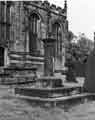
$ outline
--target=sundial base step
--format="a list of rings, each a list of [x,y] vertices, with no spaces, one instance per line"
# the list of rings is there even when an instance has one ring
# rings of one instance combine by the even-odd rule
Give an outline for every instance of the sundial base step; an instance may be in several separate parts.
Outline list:
[[[21,95],[17,94],[16,97],[24,100],[28,100],[34,103],[34,102],[40,105],[42,105],[40,104],[44,105],[48,104],[54,106],[58,106],[62,105],[60,106],[65,105],[63,106],[68,105],[71,103],[73,103],[74,104],[78,102],[83,103],[84,101],[84,103],[90,100],[95,100],[95,94],[93,93],[81,93],[83,94],[78,94],[70,96],[63,96],[52,98],[48,98],[34,97]]]
[[[64,87],[50,88],[37,88],[33,87],[35,88],[23,87],[16,87],[15,90],[15,94],[24,95],[24,96],[37,97],[46,98],[50,97],[50,98],[62,96],[69,96],[75,94],[81,93],[82,88],[80,87],[82,86],[78,86],[76,87]]]

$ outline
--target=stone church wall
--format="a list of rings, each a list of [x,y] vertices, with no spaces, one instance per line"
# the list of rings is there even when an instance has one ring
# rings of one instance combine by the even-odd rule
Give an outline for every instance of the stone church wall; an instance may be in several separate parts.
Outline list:
[[[33,65],[35,61],[38,65],[38,61],[39,61],[39,66],[43,65],[44,63],[44,46],[42,40],[43,39],[50,37],[54,38],[53,28],[53,24],[57,22],[60,26],[62,35],[62,39],[60,44],[62,49],[59,55],[56,60],[57,60],[56,64],[56,66],[60,67],[58,69],[64,66],[65,58],[65,44],[67,40],[66,35],[67,37],[68,32],[68,28],[67,11],[67,6],[65,1],[65,5],[63,5],[63,8],[58,7],[52,4],[51,6],[50,3],[46,1],[43,2],[39,1],[12,1],[10,5],[9,17],[10,19],[10,26],[9,39],[7,48],[8,50],[7,52],[9,57],[8,62],[9,63],[11,64],[13,62],[18,64],[24,64],[25,62],[30,64]],[[39,28],[37,35],[38,33],[37,46],[37,50],[40,50],[41,55],[38,53],[35,54],[35,55],[29,51],[29,21],[30,23],[32,22],[28,20],[33,13],[37,14],[40,17],[41,21],[39,24],[40,24],[40,30]],[[38,56],[40,59],[38,60]],[[4,27],[3,25],[2,30]],[[8,2],[4,3],[7,4],[7,3]],[[8,32],[8,29],[7,30]],[[35,60],[34,59],[35,57]]]

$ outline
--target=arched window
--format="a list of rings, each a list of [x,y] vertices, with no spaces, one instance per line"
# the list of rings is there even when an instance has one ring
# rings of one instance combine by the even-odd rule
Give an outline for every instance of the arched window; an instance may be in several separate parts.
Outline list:
[[[57,56],[60,55],[62,48],[62,34],[60,33],[62,33],[60,24],[57,22],[56,21],[53,25],[53,30],[52,28],[53,32],[53,35],[56,40],[56,47],[55,45],[56,49],[56,54]]]
[[[40,19],[38,15],[34,13],[31,15],[31,27],[33,34],[37,34],[37,30],[38,26],[37,27],[38,23],[39,19]]]
[[[40,33],[41,35],[40,31],[41,33],[41,20],[39,16],[40,15],[38,15],[35,13],[34,13],[30,16],[29,23],[29,51],[33,53],[40,52],[40,44],[41,42],[39,38],[40,38]]]

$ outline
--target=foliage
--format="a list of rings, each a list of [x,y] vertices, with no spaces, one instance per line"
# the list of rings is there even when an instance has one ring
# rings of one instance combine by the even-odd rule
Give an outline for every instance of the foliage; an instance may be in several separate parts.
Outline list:
[[[87,61],[88,56],[93,49],[94,44],[93,43],[90,39],[87,38],[84,34],[80,34],[78,37],[73,34],[72,35],[72,31],[71,33],[70,31],[68,39],[69,43],[66,49],[66,62],[65,64],[68,68],[67,75],[67,79],[66,77],[67,81],[71,82],[70,81],[76,82],[76,81],[75,77],[77,73],[76,70],[76,64],[80,64],[85,65],[85,64]]]
[[[77,42],[73,42],[74,37],[72,37],[72,40],[70,40],[69,45],[68,49],[67,47],[67,53],[66,51],[67,57],[66,56],[67,60],[69,56],[70,56],[69,60],[70,58],[72,62],[78,62],[76,61],[83,62],[85,63],[87,60],[87,58],[90,53],[93,49],[94,44],[93,43],[90,39],[87,38],[84,34],[80,34],[76,39],[77,39]],[[74,34],[72,35],[74,36]]]
[[[74,37],[74,33],[71,31],[69,31],[68,34],[67,38],[70,43]]]

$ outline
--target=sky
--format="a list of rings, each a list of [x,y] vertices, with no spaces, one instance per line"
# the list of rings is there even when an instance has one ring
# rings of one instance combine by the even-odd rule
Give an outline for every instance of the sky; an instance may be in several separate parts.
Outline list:
[[[79,33],[85,33],[85,34],[89,39],[93,40],[93,35],[94,37],[93,33],[95,30],[95,12],[94,14],[95,10],[95,0],[67,0],[68,6],[68,16],[69,26],[69,30],[71,30],[75,35],[79,35]],[[56,4],[57,6],[64,7],[64,0],[48,0],[52,3]]]

